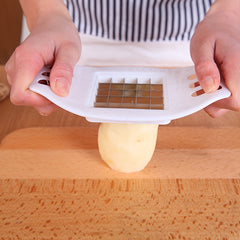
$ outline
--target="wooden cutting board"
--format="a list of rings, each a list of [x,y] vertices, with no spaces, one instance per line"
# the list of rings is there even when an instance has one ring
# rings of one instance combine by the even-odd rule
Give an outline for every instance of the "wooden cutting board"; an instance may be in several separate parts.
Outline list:
[[[194,239],[239,239],[240,235],[240,128],[169,127],[160,126],[157,146],[152,160],[144,170],[138,173],[130,174],[119,173],[112,170],[101,160],[97,147],[97,127],[57,128],[31,128],[18,130],[7,136],[2,142],[0,149],[0,232],[1,239]]]

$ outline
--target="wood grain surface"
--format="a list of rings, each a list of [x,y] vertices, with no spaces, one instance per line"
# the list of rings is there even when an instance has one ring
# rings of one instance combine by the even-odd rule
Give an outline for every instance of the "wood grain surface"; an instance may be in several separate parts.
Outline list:
[[[152,160],[144,170],[138,173],[130,174],[118,173],[108,168],[100,158],[97,148],[97,128],[78,127],[72,128],[31,128],[19,130],[9,135],[3,140],[0,150],[0,229],[1,239],[173,239],[210,240],[214,239],[225,240],[240,239],[240,129],[228,127],[211,129],[204,127],[160,127],[157,147]]]
[[[237,240],[240,236],[239,211],[240,207],[239,196],[239,180],[233,179],[220,180],[212,179],[154,179],[120,179],[116,178],[103,180],[93,179],[51,179],[39,180],[35,179],[29,180],[25,179],[19,180],[10,179],[0,181],[0,187],[1,193],[0,197],[1,223],[0,227],[1,239],[161,239],[184,239],[201,240],[205,239],[230,240]]]

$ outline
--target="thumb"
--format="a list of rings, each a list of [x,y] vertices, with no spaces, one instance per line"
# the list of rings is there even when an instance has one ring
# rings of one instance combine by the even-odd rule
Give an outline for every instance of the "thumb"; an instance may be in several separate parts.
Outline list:
[[[80,48],[77,44],[71,43],[63,43],[58,49],[56,53],[55,60],[55,62],[52,68],[50,75],[50,84],[53,91],[58,95],[63,97],[68,95],[72,80],[74,67],[76,64],[80,56],[81,49]]]
[[[201,40],[194,36],[193,37],[191,41],[191,53],[192,59],[195,65],[195,69],[198,80],[201,86],[206,93],[210,93],[215,91],[218,89],[220,82],[220,75],[219,70],[214,60],[214,44],[204,41],[199,41]]]

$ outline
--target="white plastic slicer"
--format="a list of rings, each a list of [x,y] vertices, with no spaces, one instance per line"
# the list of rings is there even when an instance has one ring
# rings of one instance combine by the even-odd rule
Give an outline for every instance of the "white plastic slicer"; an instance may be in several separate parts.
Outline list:
[[[168,124],[171,120],[180,118],[189,115],[202,109],[214,102],[230,96],[230,92],[222,81],[218,90],[212,93],[205,94],[199,84],[193,66],[189,67],[173,68],[155,68],[133,67],[90,67],[76,66],[74,70],[74,74],[69,94],[67,97],[61,97],[57,95],[51,90],[49,81],[50,69],[45,66],[36,77],[30,86],[31,90],[42,95],[60,107],[70,112],[86,118],[86,119],[91,122],[139,123],[154,124]]]

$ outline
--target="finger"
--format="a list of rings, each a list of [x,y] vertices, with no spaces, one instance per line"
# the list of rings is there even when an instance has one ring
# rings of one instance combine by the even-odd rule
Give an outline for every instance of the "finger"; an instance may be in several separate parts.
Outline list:
[[[220,75],[218,67],[215,62],[214,59],[214,41],[212,40],[206,40],[200,39],[197,34],[192,38],[191,43],[191,54],[195,67],[196,74],[198,78],[200,84],[204,91],[207,93],[213,92],[217,90],[219,86],[220,82]]]
[[[77,44],[71,43],[66,43],[62,45],[61,45],[57,51],[56,54],[55,58],[55,62],[51,71],[50,76],[50,84],[53,91],[60,96],[67,96],[69,91],[73,75],[73,73],[74,67],[78,60],[80,56],[80,48]]]
[[[44,116],[48,116],[59,108],[59,107],[52,103],[49,104],[44,106],[35,106],[35,108],[39,113],[40,115]]]
[[[208,114],[210,116],[214,118],[220,117],[227,113],[229,110],[227,109],[219,108],[213,105],[210,105],[204,109]]]
[[[240,83],[239,79],[240,73],[240,68],[238,65],[240,58],[235,52],[239,52],[237,51],[233,51],[232,53],[226,56],[225,57],[219,67],[220,69],[226,85],[231,92],[231,96],[228,98],[223,99],[216,102],[211,105],[212,106],[216,108],[223,108],[235,111],[240,111]]]
[[[220,67],[221,72],[225,80],[225,83],[231,92],[231,96],[228,98],[223,99],[216,102],[212,104],[205,109],[208,114],[213,117],[216,117],[221,116],[224,114],[229,110],[238,111],[240,111],[240,84],[239,80],[240,70],[238,63],[240,61],[240,57],[234,53],[231,54],[226,56]]]
[[[25,51],[24,54],[20,47],[20,50],[15,51],[14,61],[14,65],[10,66],[14,68],[14,74],[12,74],[10,82],[12,82],[12,85],[10,97],[12,102],[16,105],[46,105],[48,102],[48,100],[38,94],[33,92],[28,89],[31,83],[43,66],[44,62],[41,56],[37,52]]]
[[[213,103],[210,105],[208,106],[212,106],[217,109],[226,109],[234,111],[239,111],[239,107],[238,107],[236,102],[232,96],[228,97],[230,98],[226,98]]]
[[[239,64],[240,58],[238,54],[239,50],[239,49],[235,51],[234,51],[226,56],[222,62],[220,66],[221,72],[225,81],[225,83],[228,88],[231,92],[231,96],[229,98],[225,99],[218,103],[216,104],[222,104],[226,106],[224,107],[234,111],[240,111],[240,80],[239,82],[240,70]]]

